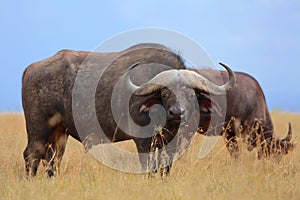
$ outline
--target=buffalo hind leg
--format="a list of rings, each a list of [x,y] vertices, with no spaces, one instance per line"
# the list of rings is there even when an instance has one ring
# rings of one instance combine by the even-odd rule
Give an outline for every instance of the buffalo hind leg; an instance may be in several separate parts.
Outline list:
[[[67,142],[68,136],[68,135],[65,128],[61,125],[57,127],[56,127],[53,132],[50,136],[48,140],[47,147],[46,158],[47,164],[48,162],[47,170],[46,170],[49,177],[55,176],[56,172],[59,174],[61,160],[65,151],[65,147]]]
[[[25,167],[27,176],[35,176],[37,172],[38,167],[41,159],[44,157],[46,150],[46,142],[42,141],[35,141],[33,142],[29,140],[26,149],[25,149],[23,154],[25,162]]]

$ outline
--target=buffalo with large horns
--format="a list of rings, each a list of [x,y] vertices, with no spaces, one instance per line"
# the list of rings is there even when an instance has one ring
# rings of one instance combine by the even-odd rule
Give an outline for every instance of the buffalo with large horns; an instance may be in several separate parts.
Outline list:
[[[120,52],[108,53],[82,52],[67,50],[61,51],[47,59],[30,65],[24,72],[22,82],[22,100],[26,122],[28,141],[24,154],[26,173],[35,176],[41,159],[46,160],[49,165],[47,172],[49,176],[53,175],[60,164],[64,151],[68,136],[72,137],[81,142],[88,148],[92,145],[115,142],[133,139],[136,144],[139,153],[149,153],[153,134],[157,127],[161,126],[171,134],[166,135],[167,141],[171,140],[182,127],[190,127],[194,106],[198,105],[195,93],[202,94],[222,95],[229,91],[235,83],[235,77],[230,68],[223,64],[229,74],[229,81],[220,86],[214,84],[195,72],[184,69],[184,64],[180,57],[162,45],[154,44],[140,44]],[[144,156],[139,159],[143,168],[147,167]],[[155,110],[151,107],[156,104],[162,105]],[[198,127],[198,120],[195,125]]]

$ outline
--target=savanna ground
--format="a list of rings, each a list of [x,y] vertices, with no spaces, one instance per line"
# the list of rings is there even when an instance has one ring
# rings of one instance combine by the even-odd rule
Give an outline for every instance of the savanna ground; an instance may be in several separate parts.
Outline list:
[[[220,137],[217,145],[211,153],[202,160],[198,156],[203,136],[196,136],[189,151],[180,159],[174,163],[170,177],[163,180],[158,177],[148,178],[144,175],[123,173],[109,168],[95,160],[92,156],[85,152],[81,144],[70,137],[62,163],[60,175],[54,178],[47,179],[44,166],[40,166],[37,177],[30,180],[26,179],[22,154],[27,142],[24,118],[22,114],[0,114],[0,199],[73,199],[110,199],[300,199],[300,147],[296,146],[295,150],[283,158],[280,163],[273,160],[257,161],[256,152],[247,152],[244,146],[240,159],[236,161],[232,159],[224,146],[224,140]],[[288,128],[288,121],[292,122],[294,136],[293,140],[298,144],[300,139],[300,114],[273,112],[272,116],[276,132],[280,136],[285,136]],[[135,149],[134,143],[129,141],[121,145],[131,149]]]

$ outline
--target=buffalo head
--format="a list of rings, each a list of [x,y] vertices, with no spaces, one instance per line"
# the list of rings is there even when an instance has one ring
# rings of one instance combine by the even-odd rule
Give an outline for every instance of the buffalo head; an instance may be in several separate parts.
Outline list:
[[[260,138],[264,135],[262,134],[261,134],[264,130],[262,123],[256,122],[255,127],[256,137],[261,136],[256,139],[256,144],[253,145],[247,149],[252,150],[253,148],[252,146],[257,146],[258,148],[258,159],[267,158],[272,155],[273,156],[279,160],[280,160],[282,156],[286,154],[294,148],[294,143],[291,141],[292,137],[292,130],[291,123],[289,123],[288,132],[285,138],[280,138],[274,135],[271,136],[273,137],[265,138]]]
[[[257,148],[258,152],[258,159],[269,158],[271,156],[280,160],[281,157],[286,154],[294,148],[294,143],[290,140],[292,140],[292,127],[290,122],[289,124],[287,136],[283,138],[279,138],[279,137],[275,135],[273,131],[265,130],[267,129],[265,124],[262,120],[255,118],[253,125],[249,131],[250,135],[246,136],[246,142],[247,148],[250,152],[251,151],[255,148]],[[243,126],[242,129],[244,128]]]
[[[152,79],[140,86],[133,84],[130,79],[130,74],[131,70],[138,66],[141,63],[136,63],[129,67],[125,75],[125,82],[129,90],[136,96],[150,96],[153,98],[149,98],[139,106],[139,112],[149,112],[151,106],[155,104],[159,104],[163,106],[166,112],[167,127],[174,123],[178,124],[181,122],[187,122],[190,118],[193,112],[199,110],[204,110],[198,107],[199,106],[197,97],[202,94],[223,95],[233,87],[235,83],[235,76],[232,70],[227,65],[220,63],[227,71],[229,75],[229,81],[222,85],[217,85],[211,82],[207,79],[196,72],[184,69],[180,70],[175,70],[173,69],[161,72],[152,78]]]

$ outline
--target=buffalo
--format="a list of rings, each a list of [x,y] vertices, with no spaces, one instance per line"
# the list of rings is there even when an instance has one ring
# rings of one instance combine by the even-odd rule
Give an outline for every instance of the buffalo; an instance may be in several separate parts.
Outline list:
[[[23,154],[25,162],[26,175],[36,176],[40,160],[46,160],[49,165],[47,169],[48,176],[53,176],[57,171],[63,156],[68,137],[71,136],[83,144],[88,149],[97,144],[116,142],[133,139],[140,154],[151,152],[152,133],[162,126],[163,130],[168,130],[166,136],[168,143],[182,127],[188,127],[187,131],[192,131],[190,119],[194,117],[195,101],[195,94],[223,95],[231,89],[235,83],[235,76],[231,69],[222,63],[229,75],[228,81],[222,85],[216,85],[197,73],[190,70],[184,70],[185,66],[180,56],[164,46],[157,44],[139,44],[123,51],[110,53],[82,52],[78,51],[64,50],[47,59],[30,65],[24,72],[22,80],[22,101],[25,117],[28,142]],[[143,168],[147,167],[145,157],[141,156],[140,161]],[[162,105],[157,110],[151,108],[154,104]],[[130,120],[137,126],[132,126]],[[157,117],[151,118],[153,114]],[[146,129],[142,127],[151,127]]]
[[[197,100],[204,105],[201,110],[205,110],[207,112],[201,112],[202,116],[199,124],[199,128],[198,132],[207,135],[224,135],[225,137],[227,149],[229,150],[231,156],[238,158],[240,153],[240,150],[237,141],[237,137],[241,136],[245,142],[249,151],[253,150],[254,148],[258,148],[258,158],[267,158],[272,155],[278,158],[292,150],[294,146],[292,140],[292,130],[290,122],[289,125],[287,136],[283,138],[279,138],[275,135],[272,121],[263,91],[257,80],[248,74],[240,72],[235,72],[236,79],[236,83],[231,90],[226,93],[222,98],[226,98],[226,114],[224,122],[219,125],[222,126],[222,130],[218,132],[208,128],[207,124],[209,124],[211,117],[215,116],[221,108],[217,106],[216,102],[211,101],[211,96],[203,94],[205,97]],[[220,84],[225,83],[228,79],[227,72],[209,69],[200,69],[202,70],[189,69],[202,75],[212,82]],[[205,98],[209,103],[202,102]],[[222,96],[217,96],[216,100]]]
[[[207,108],[203,105],[198,103],[207,100],[202,97],[205,94],[218,96],[226,94],[235,85],[235,75],[233,72],[227,65],[220,63],[227,71],[229,75],[229,79],[220,86],[209,81],[198,73],[193,71],[183,69],[179,70],[170,70],[164,71],[158,74],[153,78],[141,86],[137,86],[130,81],[130,71],[138,65],[138,63],[129,68],[125,76],[125,81],[128,89],[136,96],[149,96],[143,104],[139,106],[139,112],[148,115],[151,108],[154,104],[162,105],[166,112],[166,116],[158,117],[160,123],[166,117],[167,122],[163,128],[154,130],[154,135],[151,139],[151,143],[150,150],[152,154],[157,148],[159,153],[157,160],[151,160],[151,158],[147,157],[147,163],[151,173],[160,169],[161,175],[169,175],[169,171],[172,165],[175,156],[180,157],[188,147],[192,139],[196,129],[202,124],[201,120],[202,116],[199,116],[199,111],[201,112]],[[221,119],[216,121],[210,120],[209,122],[213,124],[220,123]],[[159,127],[163,124],[159,123],[154,126]],[[222,107],[222,102],[220,102],[220,107]],[[224,112],[224,108],[220,113]],[[149,151],[149,147],[147,147],[147,151]]]

